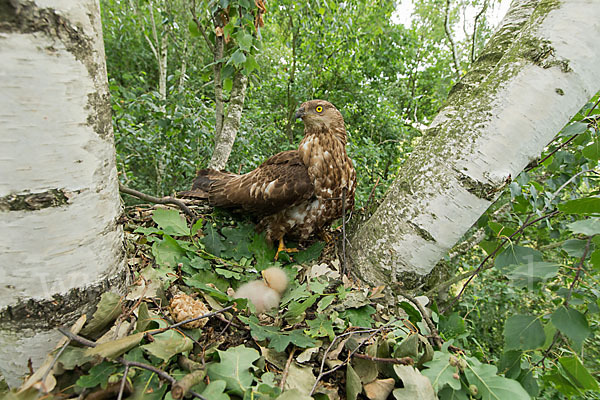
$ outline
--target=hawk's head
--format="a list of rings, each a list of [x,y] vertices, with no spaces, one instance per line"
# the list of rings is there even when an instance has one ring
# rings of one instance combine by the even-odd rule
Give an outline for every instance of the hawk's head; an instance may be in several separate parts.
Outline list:
[[[333,131],[345,133],[344,121],[341,114],[334,105],[324,100],[311,100],[302,104],[296,113],[296,118],[301,118],[305,125],[306,130],[320,130],[327,128]]]

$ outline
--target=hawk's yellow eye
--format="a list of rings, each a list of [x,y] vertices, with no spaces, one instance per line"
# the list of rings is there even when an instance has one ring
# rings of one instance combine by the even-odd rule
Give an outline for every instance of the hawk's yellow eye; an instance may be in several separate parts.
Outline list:
[[[319,105],[320,106],[318,106],[314,109],[319,113],[321,113],[323,111],[323,107]]]

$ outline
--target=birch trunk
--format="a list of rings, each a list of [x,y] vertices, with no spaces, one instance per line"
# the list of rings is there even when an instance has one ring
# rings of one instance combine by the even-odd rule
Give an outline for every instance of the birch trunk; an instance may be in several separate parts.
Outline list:
[[[220,170],[224,169],[231,152],[240,124],[248,78],[242,72],[237,72],[234,78],[227,113],[223,121],[220,135],[216,136],[215,141],[215,147],[209,164],[209,168]]]
[[[110,108],[99,7],[97,0],[68,1],[48,0],[35,2],[13,0],[0,7],[0,58],[2,62],[0,85],[0,296],[0,371],[11,386],[15,386],[26,372],[29,357],[35,369],[61,336],[55,327],[71,324],[80,314],[90,312],[95,306],[101,293],[111,290],[120,291],[125,283],[125,274],[121,227],[117,223],[120,209]]]
[[[470,71],[452,91],[447,103],[434,120],[418,146],[404,165],[378,210],[353,236],[349,252],[357,275],[368,283],[377,284],[402,281],[408,287],[418,284],[422,279],[497,198],[509,177],[515,177],[533,159],[537,158],[544,148],[570,119],[600,88],[600,1],[590,0],[557,2],[553,1],[514,0],[504,21]]]

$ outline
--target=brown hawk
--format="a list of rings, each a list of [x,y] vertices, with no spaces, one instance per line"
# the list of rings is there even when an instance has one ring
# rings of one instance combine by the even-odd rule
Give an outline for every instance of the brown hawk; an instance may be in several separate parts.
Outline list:
[[[192,190],[184,193],[187,197],[207,197],[210,205],[219,207],[241,209],[260,217],[258,231],[266,231],[266,237],[269,242],[279,241],[281,251],[284,236],[305,240],[342,215],[342,196],[346,199],[345,210],[353,209],[356,183],[356,173],[345,148],[347,139],[343,117],[333,104],[323,100],[312,100],[302,104],[296,113],[296,118],[301,118],[305,126],[305,135],[297,150],[292,150],[279,153],[271,157],[253,171],[242,175],[206,169],[199,171],[193,183]]]

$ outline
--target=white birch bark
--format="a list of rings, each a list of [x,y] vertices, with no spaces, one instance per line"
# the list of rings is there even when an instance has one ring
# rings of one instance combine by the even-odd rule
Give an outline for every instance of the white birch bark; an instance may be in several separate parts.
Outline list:
[[[223,121],[220,135],[215,137],[215,147],[209,164],[209,168],[220,170],[224,169],[231,152],[240,124],[248,78],[239,71],[234,77],[227,113]]]
[[[600,4],[597,0],[563,1],[515,0],[501,26],[471,70],[454,89],[449,99],[403,167],[379,208],[371,218],[357,230],[351,241],[350,253],[356,274],[365,281],[374,284],[402,281],[408,286],[418,283],[459,239],[500,194],[500,190],[509,176],[514,178],[532,160],[538,157],[543,149],[570,119],[600,88]]]
[[[110,107],[98,0],[46,0],[24,1],[12,0],[0,8],[0,193],[0,371],[10,385],[15,386],[27,371],[27,362],[30,357],[35,369],[61,336],[54,328],[72,323],[78,316],[92,310],[103,291],[122,289],[125,275],[121,227],[117,224],[120,208]]]

